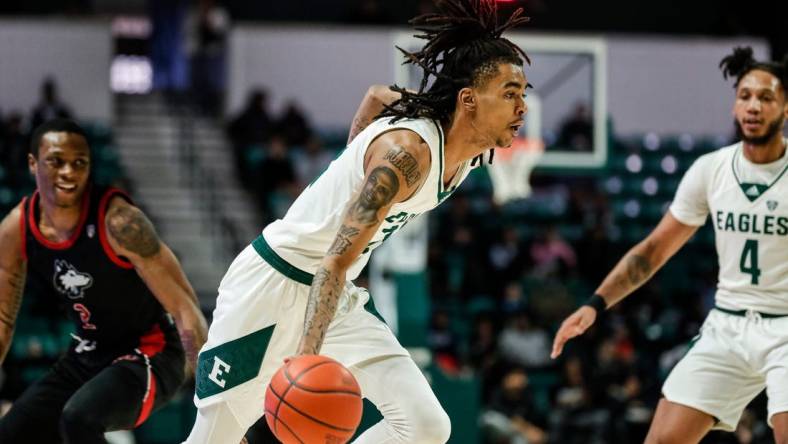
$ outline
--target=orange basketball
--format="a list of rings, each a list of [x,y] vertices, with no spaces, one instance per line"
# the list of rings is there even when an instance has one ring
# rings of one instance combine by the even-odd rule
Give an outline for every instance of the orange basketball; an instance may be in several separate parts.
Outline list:
[[[343,444],[352,438],[360,422],[362,414],[362,400],[359,385],[351,373],[337,361],[321,355],[305,355],[294,358],[279,369],[270,382],[265,395],[265,414],[268,425],[277,438],[284,444],[312,443]]]

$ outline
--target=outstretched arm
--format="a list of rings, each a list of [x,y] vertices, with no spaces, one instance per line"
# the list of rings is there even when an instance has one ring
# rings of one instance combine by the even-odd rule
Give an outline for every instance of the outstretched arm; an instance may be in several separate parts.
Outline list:
[[[408,130],[395,130],[383,135],[373,142],[367,152],[364,183],[358,193],[354,196],[346,210],[343,221],[312,282],[305,315],[304,331],[296,354],[318,354],[322,345],[329,324],[333,318],[346,280],[346,271],[367,246],[393,204],[404,201],[416,191],[426,177],[429,167],[429,150],[419,136]]]
[[[379,113],[383,111],[384,107],[391,104],[400,98],[400,93],[391,90],[389,86],[383,85],[371,85],[368,89],[354,116],[347,142],[348,144],[362,131],[371,123],[375,120]]]
[[[619,302],[646,282],[689,240],[699,227],[687,225],[680,222],[668,211],[658,225],[648,237],[630,249],[607,276],[597,289],[595,294],[601,296],[608,308]],[[595,322],[597,311],[591,306],[582,306],[570,316],[564,320],[554,340],[552,355],[553,359],[560,354],[564,345],[568,340],[585,332]]]
[[[26,278],[27,263],[22,256],[21,247],[22,240],[20,226],[21,205],[10,212],[0,224],[0,365],[3,363],[12,339],[17,315],[21,304]]]
[[[169,248],[159,238],[152,224],[141,210],[119,197],[114,197],[110,203],[105,222],[110,245],[117,254],[124,256],[133,264],[137,272],[163,307],[174,317],[186,355],[188,365],[191,369],[195,369],[197,355],[207,337],[207,323],[200,311],[195,293],[184,274],[177,259]]]

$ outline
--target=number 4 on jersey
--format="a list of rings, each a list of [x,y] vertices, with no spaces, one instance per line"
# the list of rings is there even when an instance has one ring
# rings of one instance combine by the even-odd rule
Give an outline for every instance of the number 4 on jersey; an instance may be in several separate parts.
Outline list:
[[[756,286],[759,282],[759,278],[761,271],[758,265],[758,240],[747,239],[745,242],[740,261],[740,269],[742,273],[751,274],[751,284]]]

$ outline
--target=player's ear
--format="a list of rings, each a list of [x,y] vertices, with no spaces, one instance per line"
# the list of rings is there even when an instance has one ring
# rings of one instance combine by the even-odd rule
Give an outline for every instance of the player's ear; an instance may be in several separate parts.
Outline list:
[[[32,176],[35,176],[36,172],[37,164],[37,159],[30,153],[28,153],[28,165],[29,171]]]
[[[476,98],[472,88],[466,87],[460,90],[458,94],[458,100],[459,104],[468,112],[472,112],[476,110]]]

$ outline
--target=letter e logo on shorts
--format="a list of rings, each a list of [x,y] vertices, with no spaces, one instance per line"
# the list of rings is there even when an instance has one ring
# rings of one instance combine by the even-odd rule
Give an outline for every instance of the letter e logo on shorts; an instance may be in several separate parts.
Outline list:
[[[225,379],[220,379],[220,376],[225,373],[230,373],[231,366],[222,360],[217,356],[215,356],[213,366],[208,378],[220,387],[224,388],[226,383]]]

